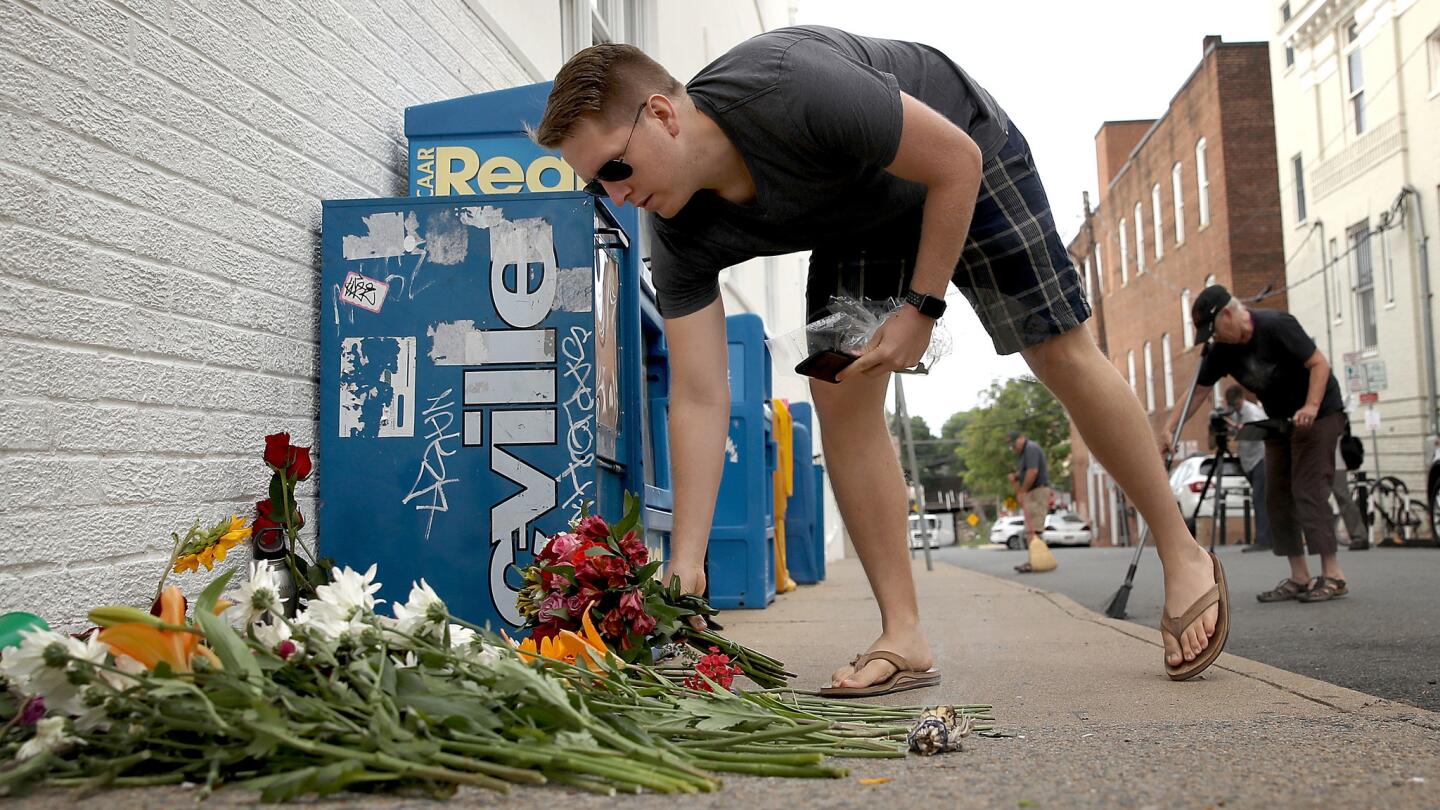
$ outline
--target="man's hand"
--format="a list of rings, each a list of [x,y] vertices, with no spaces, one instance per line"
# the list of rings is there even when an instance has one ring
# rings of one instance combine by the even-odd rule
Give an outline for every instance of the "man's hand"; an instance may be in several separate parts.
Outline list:
[[[891,371],[912,367],[920,361],[929,345],[935,321],[923,315],[912,306],[906,305],[882,324],[863,353],[837,376],[837,381],[843,382],[852,375]]]
[[[1168,459],[1173,453],[1173,448],[1171,442],[1172,428],[1167,426],[1162,433],[1156,435],[1156,442],[1159,452],[1163,459]]]
[[[703,595],[706,587],[706,575],[703,565],[696,566],[688,565],[670,565],[662,581],[668,586],[672,578],[678,576],[682,594],[690,594]],[[702,616],[691,616],[688,620],[692,628],[702,630],[707,627]]]
[[[1307,429],[1313,425],[1318,415],[1318,405],[1307,404],[1294,413],[1293,422],[1297,428]]]

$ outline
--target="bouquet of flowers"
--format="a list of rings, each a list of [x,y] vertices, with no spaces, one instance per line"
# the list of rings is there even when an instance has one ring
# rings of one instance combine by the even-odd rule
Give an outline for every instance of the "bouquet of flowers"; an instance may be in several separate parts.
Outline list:
[[[505,792],[513,785],[554,784],[607,796],[620,792],[698,793],[720,789],[720,773],[822,778],[848,775],[831,757],[906,757],[905,728],[920,708],[856,706],[779,691],[747,693],[691,688],[732,674],[723,654],[714,652],[691,684],[681,684],[642,664],[621,666],[582,612],[583,636],[566,629],[543,641],[541,654],[518,650],[455,617],[422,579],[388,617],[377,612],[375,570],[334,569],[295,619],[276,610],[280,594],[271,568],[258,562],[232,604],[219,599],[234,571],[224,573],[188,603],[176,586],[163,591],[159,616],[126,605],[97,608],[89,618],[104,629],[84,641],[40,626],[22,631],[20,643],[0,649],[0,798],[41,786],[95,789],[192,783],[201,799],[223,785],[258,791],[266,802],[345,790],[422,790],[444,798],[461,786]],[[965,706],[960,714],[988,720],[988,706]]]
[[[685,653],[688,658],[700,659],[694,652],[726,655],[751,680],[765,688],[784,686],[793,675],[785,670],[783,663],[711,632],[693,627],[692,616],[706,621],[717,612],[698,595],[681,593],[678,577],[665,586],[655,577],[663,562],[650,560],[647,547],[637,533],[639,501],[626,493],[624,517],[612,525],[595,515],[586,515],[568,531],[554,536],[536,552],[534,563],[522,570],[525,586],[516,599],[532,641],[537,644],[567,631],[580,632],[587,616],[605,642],[623,661],[651,663],[658,653]]]

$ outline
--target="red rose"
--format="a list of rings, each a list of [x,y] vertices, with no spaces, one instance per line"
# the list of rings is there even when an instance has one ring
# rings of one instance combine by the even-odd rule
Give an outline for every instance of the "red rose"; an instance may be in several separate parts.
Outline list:
[[[599,629],[602,635],[613,640],[625,639],[629,630],[628,624],[619,610],[611,609],[600,622]]]
[[[309,476],[312,470],[312,462],[310,456],[310,447],[301,447],[292,445],[289,449],[289,472],[297,481],[304,480]]]
[[[265,463],[277,469],[283,469],[288,466],[290,459],[290,434],[282,432],[265,436],[265,450],[263,456]]]
[[[576,526],[575,533],[583,538],[593,540],[601,540],[609,535],[609,527],[599,516],[591,515],[582,519]]]
[[[283,515],[273,513],[274,508],[270,498],[256,502],[256,519],[252,525],[252,534],[257,534],[264,529],[282,526]],[[297,529],[303,527],[304,523],[303,514],[296,508],[294,512]]]

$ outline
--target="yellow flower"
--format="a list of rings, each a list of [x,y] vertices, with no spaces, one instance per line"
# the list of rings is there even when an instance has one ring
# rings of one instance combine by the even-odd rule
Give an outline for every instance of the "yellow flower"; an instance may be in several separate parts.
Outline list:
[[[206,534],[217,538],[202,548],[197,548],[195,543],[188,547],[188,553],[181,555],[177,560],[173,569],[173,573],[195,572],[203,564],[207,570],[212,570],[215,564],[224,560],[229,550],[249,537],[253,531],[240,516],[232,515],[228,523],[223,521]]]
[[[590,618],[590,609],[588,605],[582,617],[584,636],[563,629],[557,636],[544,638],[537,644],[533,636],[516,643],[502,632],[508,642],[517,649],[523,662],[528,664],[537,657],[559,660],[572,665],[582,663],[593,672],[601,672],[602,661],[611,654]]]
[[[97,639],[106,644],[114,655],[126,655],[153,671],[160,662],[166,663],[172,671],[179,673],[192,671],[191,661],[195,655],[202,655],[218,667],[219,662],[212,652],[200,645],[201,635],[183,630],[167,630],[136,622],[115,624],[100,631]],[[179,588],[172,585],[162,593],[160,621],[168,625],[182,627],[185,623],[185,600]]]

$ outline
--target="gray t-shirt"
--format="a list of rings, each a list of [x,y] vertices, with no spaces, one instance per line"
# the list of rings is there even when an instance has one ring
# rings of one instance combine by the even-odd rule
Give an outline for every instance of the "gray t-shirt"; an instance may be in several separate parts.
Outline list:
[[[1265,460],[1264,440],[1241,440],[1236,442],[1242,469],[1248,473]],[[1262,407],[1247,400],[1243,400],[1238,410],[1236,418],[1242,425],[1248,423],[1264,420],[1268,417]]]
[[[1037,469],[1037,474],[1031,489],[1049,485],[1047,463],[1042,448],[1036,443],[1027,439],[1019,457],[1018,476],[1022,485],[1029,469]]]
[[[719,125],[746,161],[756,188],[756,199],[746,206],[732,203],[707,190],[698,191],[672,219],[653,217],[652,271],[662,315],[675,318],[699,310],[719,297],[719,270],[752,258],[814,249],[905,245],[915,251],[926,187],[885,172],[898,150],[902,126],[901,90],[936,110],[970,134],[987,161],[998,153],[1007,138],[1008,118],[991,96],[941,52],[921,44],[856,36],[833,28],[804,26],[774,30],[745,41],[702,70],[686,87],[697,108]]]

